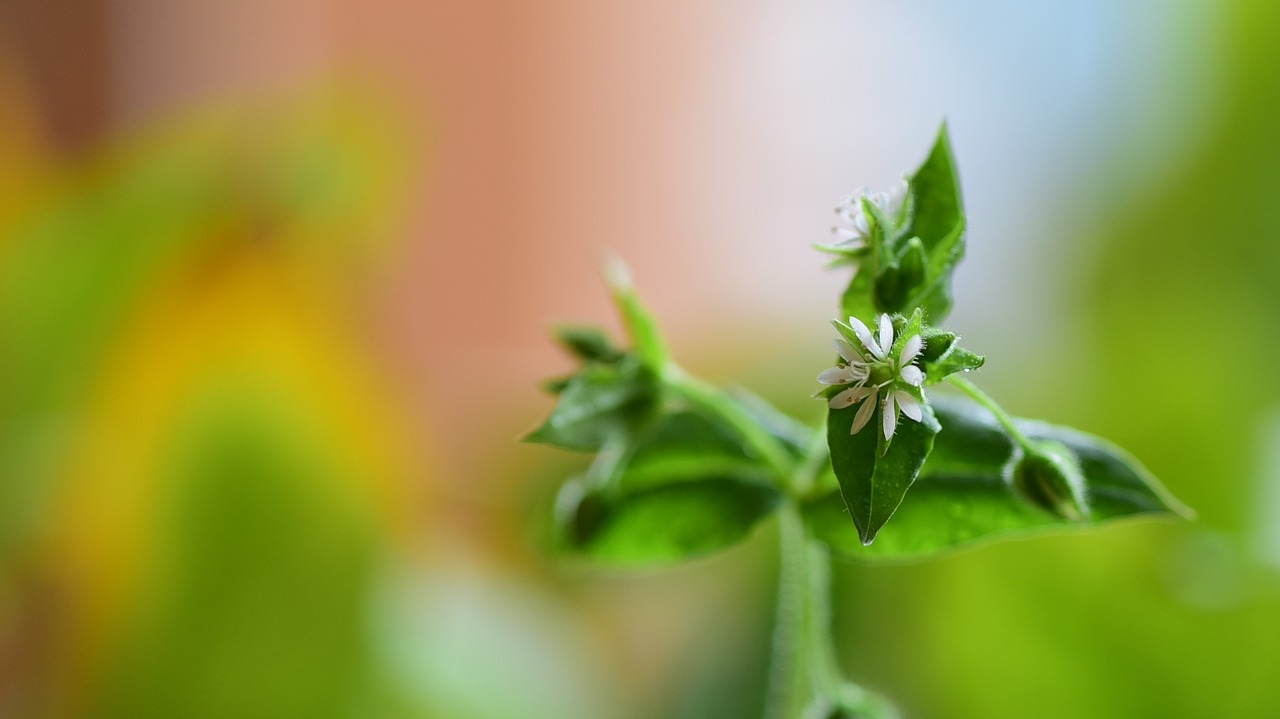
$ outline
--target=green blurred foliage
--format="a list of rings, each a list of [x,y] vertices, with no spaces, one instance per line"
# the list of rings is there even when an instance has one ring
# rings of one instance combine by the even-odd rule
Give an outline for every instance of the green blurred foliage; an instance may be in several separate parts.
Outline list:
[[[192,411],[177,434],[164,475],[157,561],[151,566],[108,670],[101,709],[91,714],[106,717],[300,717],[346,717],[361,699],[370,700],[370,648],[364,636],[364,604],[373,578],[381,531],[366,505],[342,490],[344,479],[323,450],[324,438],[305,435],[309,419],[290,407],[271,408],[272,395],[252,385],[241,388],[221,386],[207,403],[213,406]]]

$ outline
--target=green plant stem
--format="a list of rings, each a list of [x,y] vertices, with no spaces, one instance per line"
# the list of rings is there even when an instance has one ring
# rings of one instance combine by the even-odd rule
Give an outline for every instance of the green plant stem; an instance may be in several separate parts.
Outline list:
[[[840,695],[842,682],[837,665],[830,629],[830,573],[829,558],[824,548],[807,537],[799,508],[789,501],[779,512],[780,554],[779,586],[768,689],[766,696],[766,719],[798,719],[816,697],[834,698]]]
[[[957,375],[948,376],[947,380],[990,412],[1012,440],[1024,447],[1031,445],[1030,441],[1026,436],[1017,426],[1013,418],[1007,413],[989,396],[970,381]]]
[[[826,547],[805,537],[805,569],[807,574],[806,591],[806,624],[808,640],[808,654],[811,658],[811,680],[815,693],[831,697],[837,696],[840,691],[842,681],[837,661],[831,627],[831,570],[830,557]]]
[[[691,375],[669,362],[663,372],[665,382],[686,402],[720,419],[740,436],[774,474],[786,498],[778,514],[780,566],[778,596],[768,686],[766,696],[766,719],[801,719],[807,707],[819,697],[862,711],[866,717],[891,716],[886,702],[841,678],[831,633],[830,557],[826,547],[808,538],[800,508],[801,499],[812,490],[829,457],[825,422],[816,429],[804,457],[797,459],[742,406],[713,385]]]
[[[664,382],[689,403],[718,417],[741,436],[746,444],[756,452],[779,482],[780,488],[789,493],[791,489],[790,483],[793,477],[795,461],[780,441],[763,428],[755,417],[713,385],[689,374],[677,365],[668,364],[663,371]]]
[[[807,448],[805,456],[796,471],[792,485],[799,497],[808,497],[813,491],[819,476],[828,465],[829,457],[829,447],[827,437],[827,417],[824,412],[821,422],[814,432],[813,436]]]

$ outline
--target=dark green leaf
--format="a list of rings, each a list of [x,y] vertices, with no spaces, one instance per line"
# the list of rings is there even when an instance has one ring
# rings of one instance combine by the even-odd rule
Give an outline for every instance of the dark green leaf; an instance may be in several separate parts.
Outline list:
[[[952,305],[951,282],[953,271],[963,257],[964,249],[963,235],[964,223],[963,218],[951,234],[930,250],[929,260],[924,277],[913,296],[906,303],[907,307],[924,309],[931,322],[940,322],[948,315]]]
[[[768,486],[726,478],[709,478],[700,481],[671,484],[625,492],[584,492],[579,483],[566,484],[558,501],[562,541],[566,548],[605,563],[631,566],[667,564],[705,555],[732,545],[745,538],[759,521],[768,515],[778,503],[780,495]]]
[[[662,415],[645,434],[632,453],[621,475],[621,486],[627,491],[680,482],[704,480],[709,477],[732,477],[740,480],[767,482],[769,474],[743,445],[742,441],[718,423],[692,410],[679,410]]]
[[[909,288],[915,287],[924,281],[928,259],[922,242],[916,237],[912,237],[907,242],[900,261],[900,268],[903,285]]]
[[[925,405],[922,422],[916,422],[904,417],[899,418],[893,439],[886,447],[881,428],[883,406],[878,407],[870,422],[856,434],[850,434],[858,404],[844,409],[830,410],[828,421],[828,438],[831,460],[847,510],[846,521],[851,514],[860,544],[870,544],[903,501],[904,496],[911,487],[932,447],[939,426],[931,410]]]
[[[1189,513],[1134,458],[1108,442],[1078,431],[1038,422],[1018,421],[1019,428],[1033,440],[1055,443],[1070,452],[1084,481],[1083,501],[1088,507],[1087,519],[1072,521],[1035,503],[1014,487],[1015,445],[984,409],[968,400],[939,395],[931,399],[942,429],[934,442],[933,450],[909,496],[872,545],[865,547],[840,497],[833,492],[807,505],[805,515],[813,534],[847,556],[872,560],[888,560],[924,557],[980,540],[1023,535],[1033,531],[1095,525],[1112,519],[1149,514],[1170,516]]]
[[[630,435],[642,429],[652,418],[658,409],[660,385],[653,371],[632,355],[628,355],[616,364],[590,364],[568,379],[558,397],[557,404],[545,422],[526,436],[525,441],[547,444],[578,451],[596,451],[612,438]]]
[[[556,340],[573,355],[584,362],[599,362],[610,363],[619,360],[625,352],[615,346],[603,331],[596,327],[567,325],[553,328],[552,332]]]
[[[909,179],[913,210],[907,232],[920,239],[928,257],[927,265],[921,281],[913,287],[903,311],[919,307],[925,309],[928,322],[936,324],[943,320],[951,309],[951,275],[964,253],[964,233],[965,221],[960,186],[945,124],[941,127],[929,156]]]
[[[920,238],[930,257],[935,256],[935,249],[949,239],[962,224],[964,216],[959,182],[951,149],[946,124],[941,127],[928,157],[910,178],[910,189],[914,209],[911,219],[910,234]]]

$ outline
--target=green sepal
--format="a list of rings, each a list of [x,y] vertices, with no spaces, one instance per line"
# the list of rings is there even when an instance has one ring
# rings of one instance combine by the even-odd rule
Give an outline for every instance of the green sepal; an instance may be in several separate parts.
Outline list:
[[[1192,515],[1136,459],[1111,443],[1082,432],[1046,423],[1018,420],[1018,428],[1039,446],[1068,452],[1084,484],[1079,499],[1088,510],[1076,521],[1031,500],[1015,486],[1014,475],[1018,453],[1013,442],[985,409],[967,399],[935,394],[930,400],[942,429],[935,439],[931,453],[909,495],[872,546],[864,546],[841,496],[834,491],[819,495],[804,506],[805,519],[811,534],[845,556],[871,561],[913,560],[982,541],[1023,536],[1040,532],[1092,526],[1127,517],[1149,515],[1173,517]]]
[[[922,358],[918,363],[925,372],[925,386],[932,385],[939,383],[951,374],[975,370],[983,366],[985,362],[985,357],[973,353],[959,346],[952,340],[949,346],[942,356],[932,360]]]
[[[655,372],[635,355],[627,354],[614,364],[591,363],[587,365],[563,383],[556,406],[544,422],[524,437],[524,441],[551,445],[574,451],[597,451],[611,439],[632,435],[644,427],[655,415],[660,404],[661,385]]]
[[[918,360],[922,367],[927,363],[933,363],[940,359],[954,346],[958,339],[956,334],[930,326],[924,329],[922,336],[925,344]]]

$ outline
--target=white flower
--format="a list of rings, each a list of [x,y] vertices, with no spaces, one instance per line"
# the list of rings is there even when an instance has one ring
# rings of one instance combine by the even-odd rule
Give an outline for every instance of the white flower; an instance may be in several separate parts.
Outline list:
[[[908,191],[908,182],[905,178],[891,190],[871,193],[865,188],[842,198],[835,211],[840,218],[848,227],[833,227],[831,231],[840,238],[832,247],[842,249],[857,249],[863,247],[870,238],[870,220],[863,211],[862,199],[865,198],[885,215],[892,219],[896,218]]]
[[[861,402],[849,431],[855,435],[868,423],[881,396],[884,437],[890,440],[895,432],[899,410],[912,420],[920,422],[923,416],[920,402],[917,397],[925,375],[913,362],[923,349],[924,341],[918,333],[907,339],[896,357],[891,356],[894,340],[893,322],[886,313],[879,317],[878,337],[874,337],[866,325],[854,317],[849,317],[849,325],[863,347],[862,351],[843,340],[836,340],[835,347],[846,363],[826,370],[818,376],[818,382],[827,385],[853,385],[828,399],[829,407],[841,410]]]

